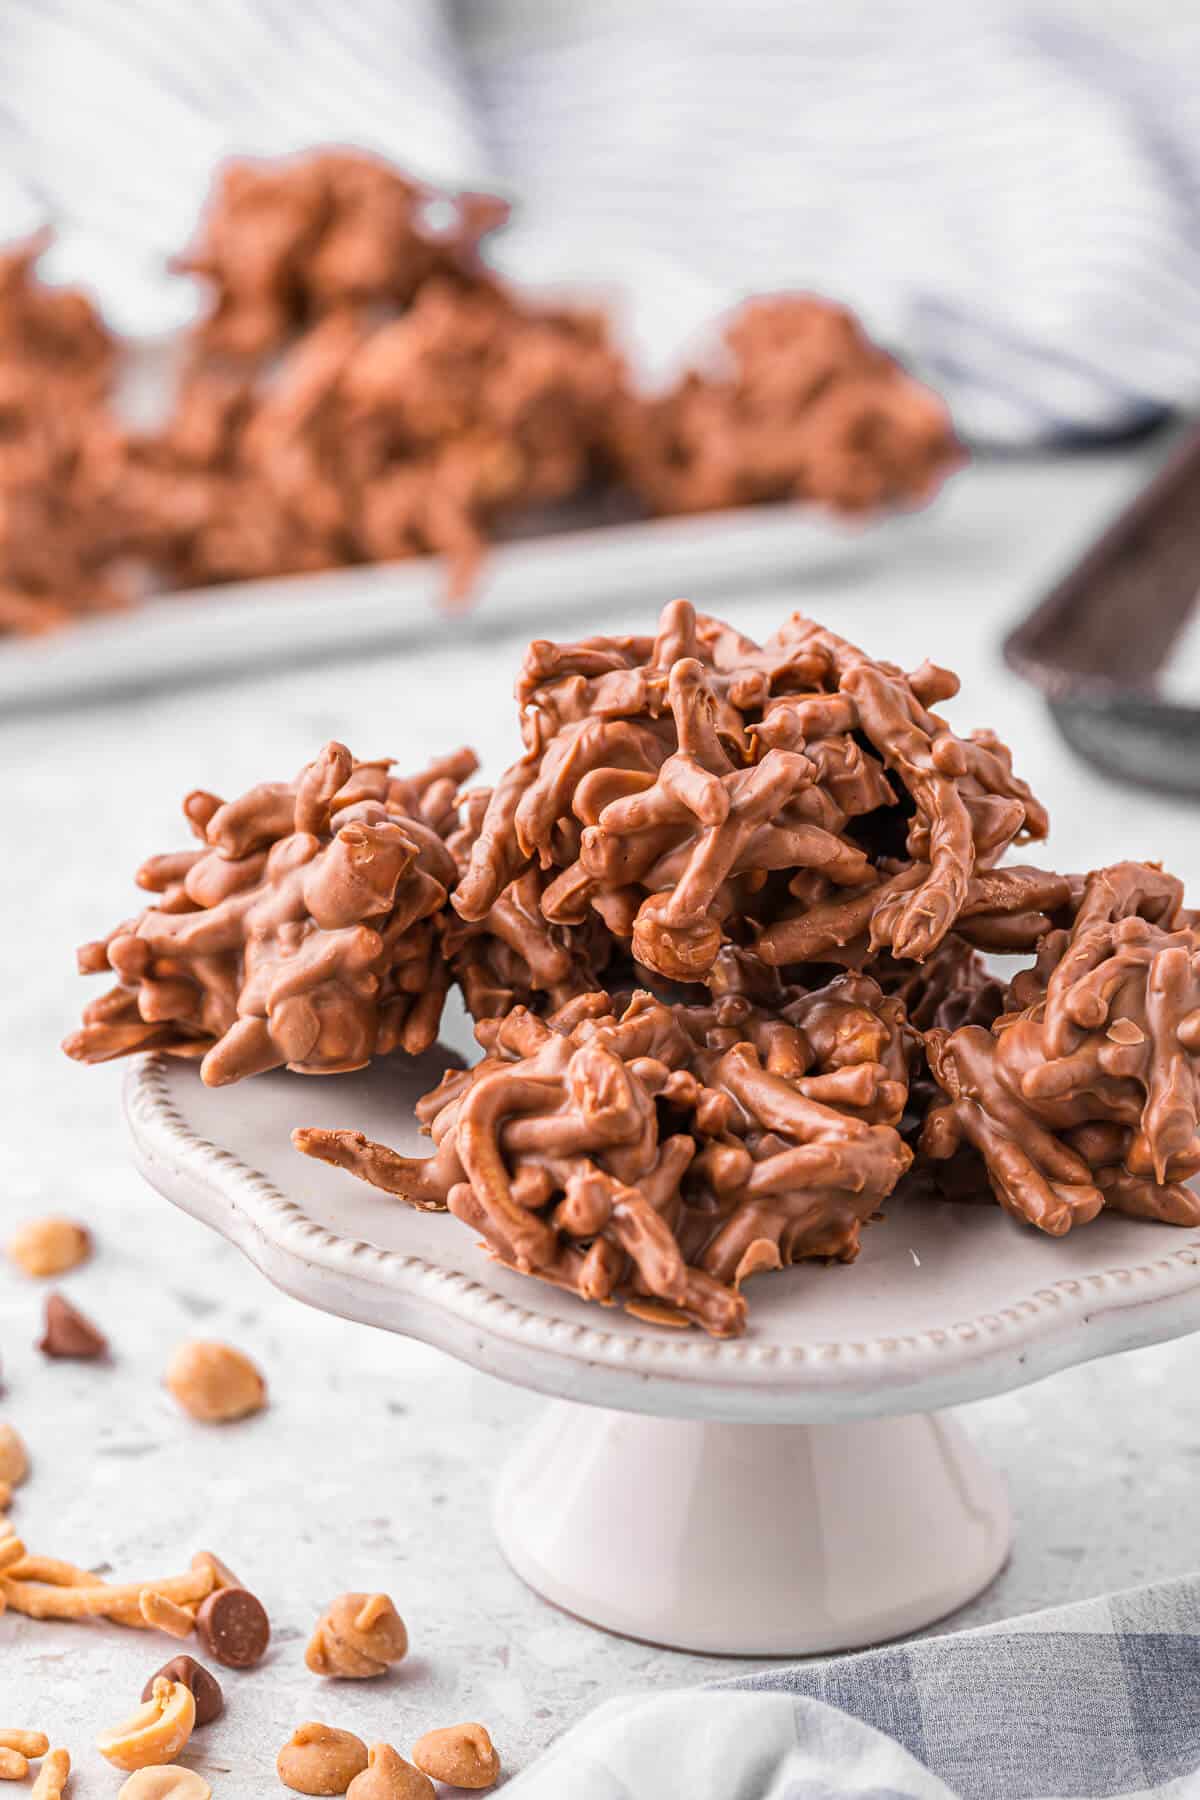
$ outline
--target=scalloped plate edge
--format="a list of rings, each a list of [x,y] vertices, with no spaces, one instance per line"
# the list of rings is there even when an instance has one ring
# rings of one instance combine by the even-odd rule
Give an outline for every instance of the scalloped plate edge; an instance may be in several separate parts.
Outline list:
[[[485,1372],[546,1394],[596,1405],[669,1416],[749,1421],[802,1422],[924,1411],[1014,1389],[1081,1362],[1181,1336],[1200,1327],[1200,1242],[1192,1238],[1166,1257],[1047,1285],[1000,1311],[902,1336],[780,1346],[747,1339],[717,1342],[691,1334],[620,1335],[525,1307],[462,1272],[331,1232],[311,1218],[270,1179],[192,1129],[169,1096],[164,1059],[149,1055],[130,1065],[123,1100],[139,1171],[162,1196],[233,1242],[275,1286],[314,1308],[422,1340]]]

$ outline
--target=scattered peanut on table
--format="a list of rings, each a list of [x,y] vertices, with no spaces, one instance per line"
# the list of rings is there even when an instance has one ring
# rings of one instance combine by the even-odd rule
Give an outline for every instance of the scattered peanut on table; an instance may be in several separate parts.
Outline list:
[[[27,1479],[30,1467],[28,1452],[22,1438],[14,1426],[4,1421],[0,1426],[0,1479],[11,1489],[15,1489]]]
[[[153,1764],[169,1764],[190,1738],[195,1722],[195,1703],[193,1694],[186,1685],[160,1677],[155,1680],[150,1701],[142,1704],[129,1718],[101,1733],[97,1740],[97,1747],[103,1756],[116,1767],[132,1772]]]
[[[29,1220],[20,1225],[7,1244],[8,1258],[31,1277],[40,1279],[64,1273],[77,1267],[90,1257],[92,1250],[92,1237],[86,1227],[63,1216],[49,1215]]]
[[[119,1790],[118,1800],[210,1800],[211,1786],[197,1771],[175,1764],[142,1767],[130,1775]]]
[[[266,1383],[258,1368],[245,1354],[231,1346],[217,1341],[191,1340],[180,1345],[171,1356],[165,1375],[166,1386],[182,1409],[195,1420],[206,1423],[229,1423],[245,1418],[266,1406]]]

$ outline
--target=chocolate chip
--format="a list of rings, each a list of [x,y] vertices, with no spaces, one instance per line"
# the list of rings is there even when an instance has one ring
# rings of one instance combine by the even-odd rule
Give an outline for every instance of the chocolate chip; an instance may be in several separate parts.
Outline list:
[[[203,1647],[223,1665],[235,1668],[247,1668],[259,1663],[267,1648],[271,1632],[268,1617],[260,1601],[245,1588],[230,1587],[217,1590],[205,1599],[196,1613],[196,1629]]]
[[[160,1678],[184,1684],[192,1693],[195,1703],[195,1727],[207,1725],[220,1716],[224,1709],[224,1697],[218,1681],[206,1668],[189,1655],[181,1654],[168,1661],[149,1678],[142,1693],[143,1703],[151,1698],[154,1682]]]
[[[38,1346],[45,1356],[58,1359],[94,1360],[106,1357],[109,1348],[107,1340],[90,1321],[59,1293],[52,1293],[47,1297],[44,1315],[44,1334]]]

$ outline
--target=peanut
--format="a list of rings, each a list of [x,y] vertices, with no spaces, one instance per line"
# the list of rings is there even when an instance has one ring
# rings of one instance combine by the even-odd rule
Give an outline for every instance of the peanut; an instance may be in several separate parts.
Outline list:
[[[119,1789],[118,1800],[210,1800],[212,1790],[208,1782],[194,1770],[175,1764],[167,1764],[139,1769],[129,1776]]]
[[[188,1741],[195,1723],[195,1702],[191,1691],[182,1683],[172,1683],[161,1677],[154,1682],[151,1700],[140,1707],[130,1718],[100,1734],[96,1746],[107,1760],[120,1769],[134,1771],[153,1764],[169,1764]]]
[[[241,1587],[245,1585],[213,1552],[201,1550],[191,1557],[190,1567],[194,1571],[205,1570],[211,1572],[213,1591],[226,1587]]]
[[[76,1267],[88,1259],[92,1249],[92,1238],[85,1226],[62,1216],[50,1215],[30,1220],[19,1226],[7,1245],[7,1255],[32,1278],[43,1278],[63,1273]]]
[[[266,1384],[260,1372],[249,1358],[231,1346],[216,1341],[195,1340],[182,1343],[171,1357],[165,1376],[166,1385],[178,1403],[192,1418],[205,1423],[226,1423],[241,1419],[262,1409],[266,1403]]]
[[[27,1449],[20,1435],[10,1423],[0,1423],[0,1479],[11,1488],[19,1486],[28,1476],[30,1467]]]
[[[176,1638],[185,1638],[194,1630],[195,1620],[191,1613],[168,1598],[156,1592],[148,1590],[139,1595],[139,1609],[142,1620],[149,1627],[161,1630]]]

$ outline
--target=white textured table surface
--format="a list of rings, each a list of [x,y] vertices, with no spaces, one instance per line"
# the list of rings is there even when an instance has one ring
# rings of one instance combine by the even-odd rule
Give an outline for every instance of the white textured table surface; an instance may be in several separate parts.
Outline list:
[[[73,975],[72,948],[130,910],[130,871],[145,854],[180,842],[177,800],[196,784],[231,793],[262,775],[288,775],[332,735],[406,765],[470,737],[493,770],[515,742],[506,694],[520,646],[475,628],[416,653],[0,723],[0,757],[12,806],[0,914],[4,1131],[0,1146],[0,1227],[50,1207],[90,1220],[99,1244],[95,1261],[63,1284],[113,1339],[112,1367],[45,1363],[36,1350],[40,1287],[0,1267],[0,1344],[7,1387],[0,1408],[26,1435],[37,1465],[13,1512],[31,1547],[126,1577],[171,1573],[198,1547],[213,1547],[264,1597],[276,1627],[270,1659],[252,1675],[226,1677],[227,1719],[193,1739],[192,1760],[224,1800],[275,1792],[273,1754],[297,1722],[314,1716],[405,1747],[429,1725],[482,1718],[514,1771],[591,1704],[619,1692],[697,1680],[731,1666],[615,1640],[555,1612],[526,1591],[499,1559],[487,1524],[490,1483],[530,1402],[422,1348],[306,1311],[271,1290],[228,1246],[165,1206],[129,1171],[117,1105],[119,1069],[79,1070],[55,1050],[87,987]],[[1050,804],[1056,827],[1049,854],[1068,869],[1123,855],[1161,856],[1200,892],[1196,811],[1107,785],[1066,757],[1038,700],[1001,668],[998,638],[1157,454],[1145,448],[1056,465],[1007,464],[965,474],[884,566],[869,548],[811,589],[730,598],[726,612],[754,633],[800,605],[877,651],[911,663],[928,652],[964,675],[959,721],[994,724],[1017,748],[1019,769]],[[1188,1341],[1059,1375],[1041,1386],[969,1409],[978,1438],[1010,1477],[1019,1531],[1012,1565],[958,1623],[978,1622],[1196,1567],[1200,1554],[1192,1500],[1200,1450],[1194,1405],[1200,1345]],[[172,1644],[108,1627],[52,1626],[0,1618],[0,1723],[42,1727],[76,1754],[79,1800],[115,1792],[119,1779],[90,1747],[97,1730],[121,1716]],[[324,1601],[349,1588],[387,1588],[410,1623],[413,1653],[392,1679],[326,1688],[303,1668],[302,1644]],[[179,1416],[159,1384],[173,1344],[191,1334],[225,1337],[252,1352],[271,1379],[271,1410],[241,1427],[207,1430]],[[593,628],[645,626],[625,608]]]

